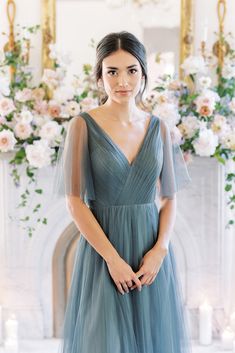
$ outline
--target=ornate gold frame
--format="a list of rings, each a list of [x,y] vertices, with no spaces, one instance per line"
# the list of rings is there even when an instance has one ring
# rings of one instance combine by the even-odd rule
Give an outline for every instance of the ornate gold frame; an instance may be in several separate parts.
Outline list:
[[[54,61],[49,58],[49,45],[50,43],[54,43],[56,40],[56,0],[41,0],[42,2],[41,16],[42,38],[42,70],[45,68],[50,68],[53,66],[53,62]]]
[[[55,42],[56,30],[56,0],[42,0],[42,68],[49,68],[53,65],[53,61],[49,57],[49,43]],[[180,41],[180,65],[187,56],[193,53],[193,49],[194,35],[193,37],[194,29],[194,18],[193,14],[194,0],[181,0],[181,18]],[[182,70],[180,70],[180,75],[182,79]]]

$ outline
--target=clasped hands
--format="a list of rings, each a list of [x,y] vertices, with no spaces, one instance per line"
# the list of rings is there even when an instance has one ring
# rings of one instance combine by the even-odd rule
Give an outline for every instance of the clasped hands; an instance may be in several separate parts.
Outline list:
[[[141,260],[139,270],[135,273],[129,265],[121,257],[118,262],[119,263],[108,264],[108,268],[111,276],[121,294],[127,293],[137,287],[140,292],[143,285],[151,285],[154,281],[159,271],[165,256],[168,253],[166,248],[157,247],[151,249],[145,254]]]

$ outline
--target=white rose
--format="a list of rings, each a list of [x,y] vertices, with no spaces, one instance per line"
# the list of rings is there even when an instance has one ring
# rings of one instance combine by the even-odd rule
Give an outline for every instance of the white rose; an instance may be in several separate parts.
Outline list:
[[[21,112],[14,115],[14,119],[18,122],[25,123],[29,124],[30,123],[33,121],[33,115],[30,111],[26,110],[25,110],[21,111]]]
[[[79,114],[80,112],[80,107],[78,103],[74,101],[71,101],[67,103],[65,107],[65,113],[66,113],[70,116],[75,116]]]
[[[25,89],[16,92],[15,98],[17,101],[24,102],[28,101],[32,99],[32,90],[28,88],[23,88]]]
[[[59,84],[58,80],[58,76],[55,70],[49,69],[44,69],[41,81],[47,84],[51,89],[55,89],[58,85]]]
[[[30,136],[33,131],[31,125],[27,123],[21,122],[20,122],[15,125],[14,130],[16,136],[21,139],[26,139]]]
[[[219,135],[227,131],[228,126],[227,123],[226,117],[218,114],[216,114],[214,118],[212,123],[211,124],[211,128],[214,133],[218,135]]]
[[[0,132],[0,151],[2,152],[6,152],[11,151],[13,150],[15,145],[17,141],[15,138],[14,133],[12,131],[8,130],[4,130]]]
[[[235,129],[230,129],[230,131],[229,129],[225,135],[224,133],[224,135],[221,139],[221,141],[225,147],[230,149],[234,151],[235,151]]]
[[[210,87],[211,86],[211,82],[212,82],[211,78],[207,76],[202,76],[204,77],[200,77],[199,80],[199,85],[200,83],[201,88],[206,89]]]
[[[208,129],[203,129],[205,130],[200,131],[199,136],[192,144],[193,144],[196,154],[200,156],[210,156],[214,154],[215,152],[216,147],[218,144],[218,136],[214,135],[212,131]]]
[[[97,107],[98,106],[98,102],[97,99],[91,98],[92,97],[87,97],[85,98],[80,102],[81,108],[83,111],[87,111]]]
[[[26,157],[30,165],[37,168],[42,168],[42,167],[50,165],[51,161],[51,157],[54,152],[54,150],[48,146],[48,145],[47,141],[41,140],[39,141],[34,141],[33,145],[28,145],[25,150],[26,152]]]
[[[8,98],[3,98],[1,99],[0,100],[0,115],[5,116],[9,114],[15,110],[16,109],[12,99]]]
[[[41,128],[40,133],[39,131],[39,136],[43,139],[50,141],[54,140],[57,136],[58,135],[60,134],[61,130],[61,126],[55,121],[48,121],[50,122],[46,122]]]

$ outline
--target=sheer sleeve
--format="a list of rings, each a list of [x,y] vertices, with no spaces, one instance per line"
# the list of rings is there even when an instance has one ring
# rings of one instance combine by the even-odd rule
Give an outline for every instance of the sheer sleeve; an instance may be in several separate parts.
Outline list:
[[[187,167],[180,147],[178,143],[173,143],[171,137],[170,131],[167,125],[164,121],[160,119],[161,131],[163,143],[163,164],[162,169],[160,175],[160,191],[159,193],[160,197],[165,197],[171,199],[173,198],[175,193],[181,189],[185,187],[192,181],[189,175]]]
[[[88,132],[86,123],[84,119],[80,117],[75,117],[70,120],[65,139],[64,146],[60,148],[58,167],[56,173],[57,185],[56,189],[60,195],[68,196],[70,195],[80,197],[82,201],[89,204],[89,200],[94,200],[95,198],[94,188],[92,174],[90,156],[88,142]]]

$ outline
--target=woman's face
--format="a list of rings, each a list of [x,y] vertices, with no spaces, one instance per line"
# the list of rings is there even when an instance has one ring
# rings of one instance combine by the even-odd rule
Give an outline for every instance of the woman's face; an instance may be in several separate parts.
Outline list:
[[[136,57],[125,51],[121,49],[106,57],[102,63],[102,79],[105,91],[109,98],[119,103],[123,103],[131,100],[135,98],[139,92],[141,87],[142,79],[142,70],[139,62]]]

